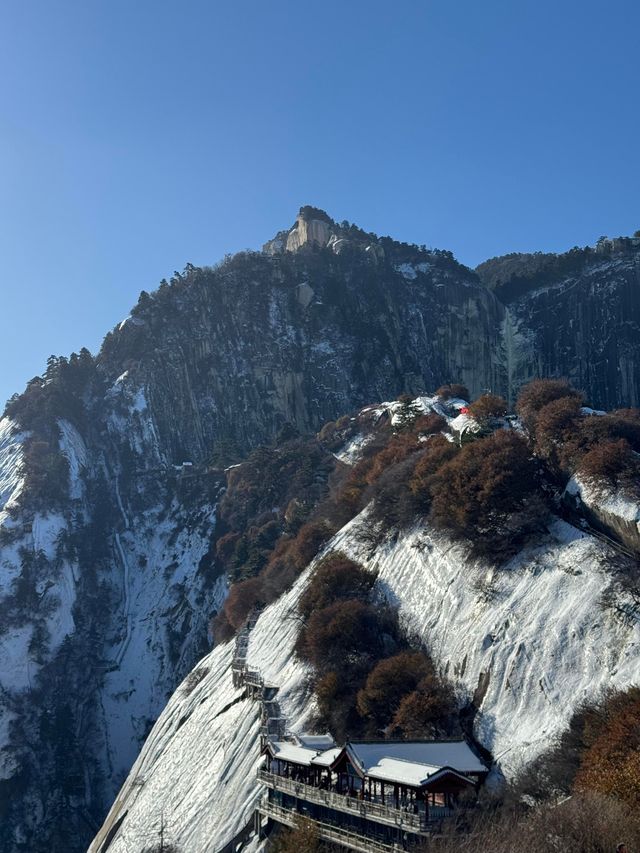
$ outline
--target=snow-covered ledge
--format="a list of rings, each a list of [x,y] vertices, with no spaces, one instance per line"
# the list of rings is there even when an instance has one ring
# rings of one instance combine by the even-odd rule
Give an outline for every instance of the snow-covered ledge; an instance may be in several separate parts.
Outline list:
[[[575,475],[569,480],[565,490],[566,497],[589,515],[600,525],[615,535],[635,551],[640,552],[640,503],[630,497],[622,489],[593,484]]]

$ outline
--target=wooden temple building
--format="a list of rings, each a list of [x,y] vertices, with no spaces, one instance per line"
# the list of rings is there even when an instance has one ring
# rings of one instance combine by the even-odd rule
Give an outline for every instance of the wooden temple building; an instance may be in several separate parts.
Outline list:
[[[267,788],[258,810],[263,819],[293,827],[299,814],[317,823],[319,837],[360,853],[401,850],[422,844],[461,803],[472,801],[489,770],[464,740],[449,741],[349,742],[343,746],[336,745],[330,736],[299,735],[292,742],[267,739],[263,749],[265,760],[258,778]]]

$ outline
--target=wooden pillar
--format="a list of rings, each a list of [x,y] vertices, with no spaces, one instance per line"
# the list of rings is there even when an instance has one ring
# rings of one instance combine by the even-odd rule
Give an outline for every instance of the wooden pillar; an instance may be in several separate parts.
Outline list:
[[[385,803],[385,788],[384,783],[385,782],[381,781],[381,801],[384,806]]]
[[[394,786],[394,793],[395,807],[399,809],[399,787],[396,783]]]

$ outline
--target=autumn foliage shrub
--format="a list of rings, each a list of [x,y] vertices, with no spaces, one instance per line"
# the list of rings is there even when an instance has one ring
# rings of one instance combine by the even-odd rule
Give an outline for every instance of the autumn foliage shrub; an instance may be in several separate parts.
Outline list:
[[[593,482],[596,486],[601,484],[616,487],[620,486],[637,489],[638,480],[640,476],[640,459],[625,439],[602,441],[582,456],[577,466],[577,472],[581,479]]]
[[[320,840],[317,824],[300,814],[295,819],[294,827],[290,829],[282,826],[276,828],[269,841],[269,850],[273,853],[332,853],[341,849],[336,846]]]
[[[531,433],[535,430],[538,413],[546,406],[556,400],[569,397],[576,399],[582,406],[583,395],[571,386],[566,379],[536,379],[524,386],[519,393],[516,405],[516,410],[523,423]]]
[[[424,677],[413,691],[403,697],[391,721],[390,732],[391,736],[406,739],[416,739],[433,738],[450,733],[451,721],[456,708],[452,688],[434,673]]]
[[[369,673],[365,686],[358,694],[357,703],[359,712],[382,727],[396,712],[401,701],[406,695],[414,690],[423,678],[432,673],[433,668],[429,659],[420,652],[404,651],[396,655],[382,660]]]
[[[469,406],[469,412],[475,420],[482,424],[487,424],[495,419],[504,417],[506,415],[508,406],[505,400],[500,396],[488,393],[480,396],[473,402]]]
[[[391,724],[391,733],[396,736],[421,737],[430,736],[446,716],[452,712],[453,700],[450,688],[440,680],[429,657],[421,651],[411,651],[407,650],[379,662],[369,673],[365,685],[357,694],[357,707],[360,714],[368,721],[370,735],[378,735],[388,730]]]
[[[236,632],[243,626],[246,619],[253,607],[264,603],[261,593],[262,589],[262,582],[260,578],[255,577],[233,584],[225,601],[224,612],[225,618]]]
[[[462,384],[451,383],[440,386],[436,391],[436,395],[445,400],[454,399],[458,399],[469,400],[470,396],[468,388]]]
[[[421,415],[416,418],[412,426],[412,433],[420,435],[431,435],[439,433],[447,428],[447,422],[445,418],[435,412]]]
[[[367,570],[360,565],[339,552],[334,552],[323,558],[316,567],[309,583],[299,600],[298,609],[304,618],[308,618],[312,613],[330,605],[339,599],[355,599],[366,600],[369,595],[377,577],[377,573]]]
[[[630,409],[617,410],[604,414],[589,416],[582,419],[580,429],[579,443],[576,449],[580,452],[585,452],[602,441],[622,439],[626,440],[634,451],[640,452],[640,409]]]
[[[390,530],[406,528],[416,521],[417,513],[417,505],[414,494],[410,488],[410,484],[417,457],[411,457],[383,471],[377,479],[365,492],[364,503],[369,505],[368,514],[370,539],[373,545],[384,539]]]
[[[333,671],[339,674],[356,673],[367,669],[372,660],[378,659],[382,654],[384,641],[380,630],[379,613],[373,605],[359,600],[352,599],[338,601],[312,613],[299,635],[296,647],[297,652],[321,672]]]
[[[539,803],[558,796],[565,797],[573,793],[605,795],[637,807],[640,798],[640,688],[632,687],[625,691],[611,691],[592,703],[583,705],[574,712],[565,730],[551,747],[522,772],[514,784],[516,799],[526,798]]]
[[[403,432],[392,436],[387,445],[375,455],[368,466],[364,479],[370,485],[377,481],[380,476],[391,467],[403,461],[412,454],[420,450],[421,446],[414,434],[410,432]]]
[[[586,722],[585,747],[575,779],[575,790],[607,795],[640,809],[640,688],[635,687],[624,693],[611,694],[601,707],[596,726],[593,717]]]
[[[536,412],[533,433],[536,452],[549,463],[553,471],[559,472],[566,468],[571,452],[571,443],[579,428],[581,401],[577,396],[566,396],[553,400]]]
[[[430,438],[415,464],[408,484],[414,500],[414,506],[417,513],[424,514],[430,509],[433,491],[435,484],[434,476],[440,467],[455,457],[458,452],[458,447],[441,435],[437,435]]]
[[[298,569],[303,569],[315,556],[321,547],[331,536],[335,532],[329,524],[323,520],[310,521],[301,528],[296,537],[292,541],[289,551],[292,559]]]
[[[536,380],[522,389],[517,406],[519,414],[528,428],[536,455],[545,461],[551,474],[564,482],[575,472],[595,485],[621,487],[634,492],[640,470],[636,455],[640,450],[640,409],[622,409],[610,413],[590,414],[583,411],[583,396],[563,380]]]
[[[356,673],[348,679],[334,671],[329,671],[323,675],[319,675],[315,684],[315,691],[318,705],[319,717],[319,726],[331,732],[336,740],[343,742],[364,732],[363,720],[356,708],[356,695],[358,690],[363,684],[366,673]]]
[[[630,853],[640,849],[640,816],[638,810],[612,798],[589,794],[576,794],[563,801],[552,800],[535,809],[529,809],[524,804],[501,806],[495,802],[470,813],[460,810],[455,818],[445,826],[442,835],[437,838],[437,853],[511,853],[525,850],[529,853],[614,853],[618,844],[623,838]]]
[[[538,469],[525,440],[513,431],[501,430],[486,438],[464,446],[454,457],[435,472],[431,481],[432,505],[430,517],[436,525],[457,536],[470,540],[478,553],[492,553],[504,556],[517,547],[529,533],[538,528],[544,515],[538,492]]]

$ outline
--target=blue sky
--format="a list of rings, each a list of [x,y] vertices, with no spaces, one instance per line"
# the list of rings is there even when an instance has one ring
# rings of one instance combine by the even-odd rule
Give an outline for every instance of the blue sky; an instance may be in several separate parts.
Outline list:
[[[626,234],[640,228],[640,120],[638,111],[640,4],[635,0],[483,0],[326,0],[322,4],[288,0],[0,0],[0,398],[4,400],[44,367],[48,354],[67,354],[85,345],[95,352],[107,330],[126,315],[141,289],[149,290],[188,262],[204,265],[240,248],[256,247],[293,220],[300,204],[313,204],[375,232],[450,250],[468,265],[508,251],[557,250],[593,242],[602,234]]]

